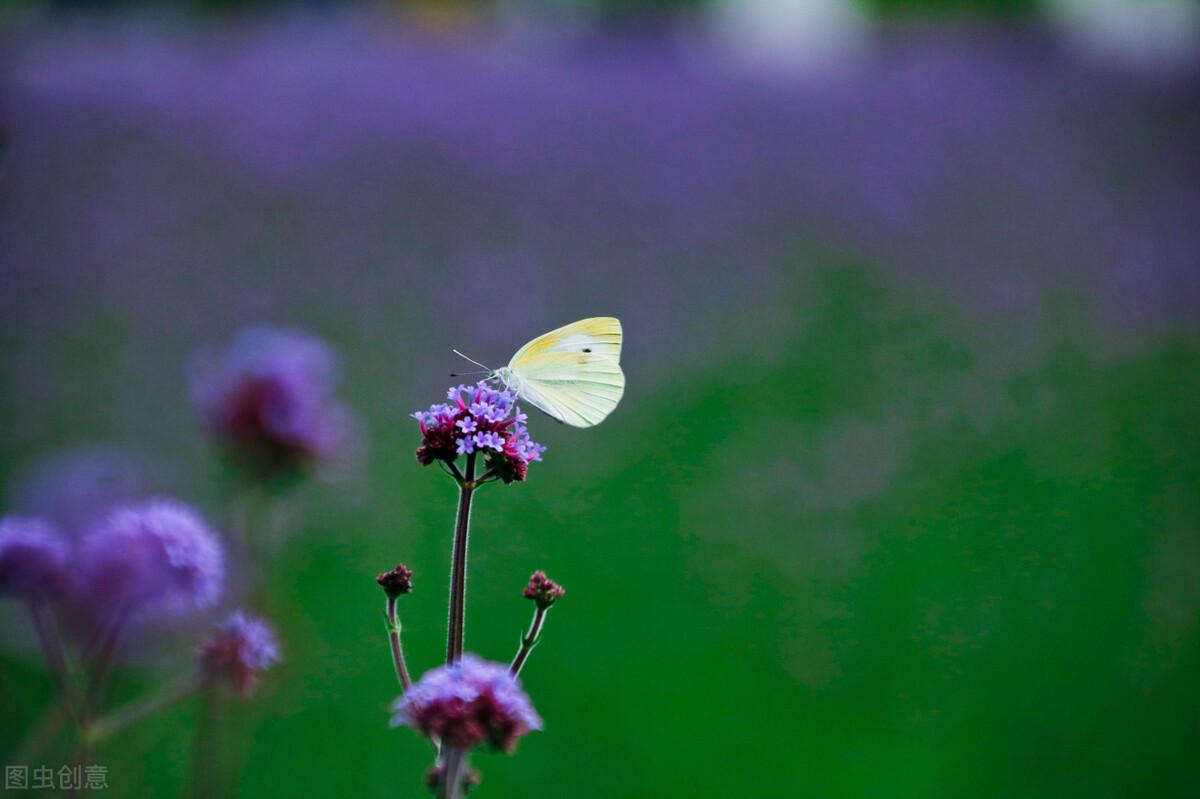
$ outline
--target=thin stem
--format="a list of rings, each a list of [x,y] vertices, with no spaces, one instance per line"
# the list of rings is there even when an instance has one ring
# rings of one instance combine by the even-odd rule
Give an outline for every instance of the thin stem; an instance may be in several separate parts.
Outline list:
[[[537,643],[543,626],[547,608],[537,607],[527,634],[522,638],[520,647],[509,669],[510,673],[514,678],[518,676],[529,654]]]
[[[34,599],[28,605],[34,629],[44,654],[48,669],[52,675],[58,695],[68,702],[74,702],[69,696],[72,692],[66,662],[57,628],[51,614],[43,603]],[[73,710],[73,704],[68,708]]]
[[[497,479],[496,474],[496,468],[491,468],[481,476],[474,481],[477,487],[487,482]]]
[[[438,799],[458,799],[462,795],[461,791],[466,762],[466,750],[448,746],[443,748],[442,767],[440,773],[437,795]]]
[[[397,677],[403,690],[407,691],[411,684],[409,673],[406,666],[401,643],[401,627],[398,619],[397,608],[397,596],[387,598],[386,613],[389,630],[389,637],[393,661]]]
[[[81,733],[89,727],[91,719],[103,696],[115,654],[128,618],[127,612],[120,611],[108,626],[97,646],[97,650],[92,662],[88,682],[79,706],[77,721]],[[87,736],[81,734],[77,739],[74,759],[77,764],[85,764],[90,761],[91,741]]]
[[[110,624],[99,643],[92,664],[89,681],[80,708],[80,722],[86,724],[102,695],[113,660],[117,648],[126,624],[127,614],[120,611]]]
[[[194,676],[184,680],[181,680],[164,690],[129,704],[108,715],[95,720],[83,731],[90,742],[99,742],[119,731],[156,713],[172,706],[194,695],[205,687],[205,681]]]
[[[476,486],[474,479],[476,462],[476,454],[472,453],[467,456],[466,474],[460,484],[460,493],[453,544],[448,631],[447,656],[447,664],[456,660],[463,654],[466,589],[467,550],[468,546],[471,503],[472,496]]]

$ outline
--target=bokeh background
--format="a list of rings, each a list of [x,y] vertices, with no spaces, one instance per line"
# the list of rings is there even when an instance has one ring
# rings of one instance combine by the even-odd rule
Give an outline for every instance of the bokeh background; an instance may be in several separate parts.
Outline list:
[[[188,398],[188,358],[257,322],[304,328],[326,339],[341,359],[340,397],[357,417],[357,443],[338,466],[289,495],[285,543],[254,571],[263,582],[257,608],[279,627],[285,658],[252,700],[228,706],[213,767],[237,796],[419,796],[430,749],[411,731],[387,729],[387,707],[396,693],[373,575],[402,559],[417,572],[415,593],[402,602],[406,649],[416,672],[434,666],[443,649],[454,487],[413,460],[418,434],[409,413],[441,398],[458,349],[496,365],[534,334],[586,315],[622,317],[628,394],[608,422],[583,432],[534,417],[530,431],[551,449],[523,485],[488,487],[476,500],[466,647],[498,661],[510,657],[530,609],[518,594],[531,569],[543,568],[568,588],[523,676],[547,729],[524,740],[514,758],[481,754],[482,796],[1088,797],[1200,795],[1200,348],[1200,75],[1196,68],[1198,7],[1188,2],[792,0],[704,3],[687,0],[389,4],[59,3],[5,3],[0,122],[0,472],[6,512],[67,495],[168,493],[199,504],[218,527],[229,525],[228,485]],[[108,742],[100,751],[113,796],[180,796],[193,776],[198,705],[191,701]],[[52,694],[23,615],[6,607],[0,667],[0,750],[13,752]],[[183,624],[130,652],[115,692],[132,697],[187,665],[194,629]]]

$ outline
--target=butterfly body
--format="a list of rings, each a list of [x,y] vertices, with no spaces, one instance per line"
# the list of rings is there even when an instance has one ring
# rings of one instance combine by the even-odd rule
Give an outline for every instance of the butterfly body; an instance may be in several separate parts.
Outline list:
[[[507,366],[493,371],[490,377],[556,420],[577,427],[590,427],[602,421],[611,413],[623,396],[625,381],[619,362],[622,342],[622,328],[619,320],[613,317],[596,317],[578,321],[541,335],[520,348]]]

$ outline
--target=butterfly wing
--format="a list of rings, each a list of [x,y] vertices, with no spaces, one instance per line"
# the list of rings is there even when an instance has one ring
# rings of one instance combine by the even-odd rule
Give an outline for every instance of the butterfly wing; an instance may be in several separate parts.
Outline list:
[[[621,352],[622,328],[620,321],[613,317],[595,317],[578,321],[553,330],[535,338],[520,348],[510,361],[509,368],[518,369],[522,363],[535,356],[550,352],[581,352],[587,354],[606,355],[618,360]]]
[[[519,395],[553,418],[576,427],[595,426],[609,415],[623,396],[625,381],[619,362],[622,340],[622,328],[618,319],[611,317],[596,317],[575,322],[535,338],[516,353],[508,367]]]

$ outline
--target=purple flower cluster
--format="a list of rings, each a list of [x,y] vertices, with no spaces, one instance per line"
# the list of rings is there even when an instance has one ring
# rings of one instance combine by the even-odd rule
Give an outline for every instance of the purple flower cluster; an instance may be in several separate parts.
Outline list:
[[[225,353],[199,355],[192,368],[192,399],[214,435],[235,455],[265,471],[307,467],[336,458],[350,438],[351,425],[349,412],[334,399],[337,371],[335,356],[321,340],[300,331],[263,326],[242,330]]]
[[[485,467],[507,483],[525,480],[529,462],[540,460],[546,448],[531,439],[524,424],[527,418],[516,405],[516,397],[511,391],[494,389],[484,381],[479,381],[474,387],[460,385],[449,388],[447,394],[448,403],[433,404],[427,411],[417,411],[411,415],[419,422],[423,440],[416,453],[417,459],[425,466],[439,460],[452,464],[460,455],[482,454]]]
[[[261,619],[238,610],[232,613],[219,627],[217,633],[197,650],[197,659],[204,675],[209,681],[225,683],[243,698],[250,696],[257,686],[260,673],[277,663],[280,657],[276,637],[272,628]]]
[[[485,742],[497,750],[511,752],[518,739],[531,730],[541,730],[542,722],[527,696],[506,666],[486,661],[467,653],[460,659],[428,672],[394,703],[392,726],[411,726],[430,738],[435,738],[457,748],[469,749]]]
[[[559,584],[548,578],[544,571],[538,570],[532,574],[528,583],[522,592],[524,598],[534,601],[539,609],[545,609],[550,607],[565,594],[565,590]]]
[[[69,544],[54,525],[43,519],[12,516],[0,520],[0,595],[9,595],[32,601],[43,601],[62,594],[68,587],[67,569],[69,558]]]
[[[213,606],[220,596],[224,575],[224,554],[218,539],[196,512],[188,506],[172,500],[156,500],[119,508],[81,542],[81,593],[95,601],[102,601],[105,612],[116,614],[174,614]]]

